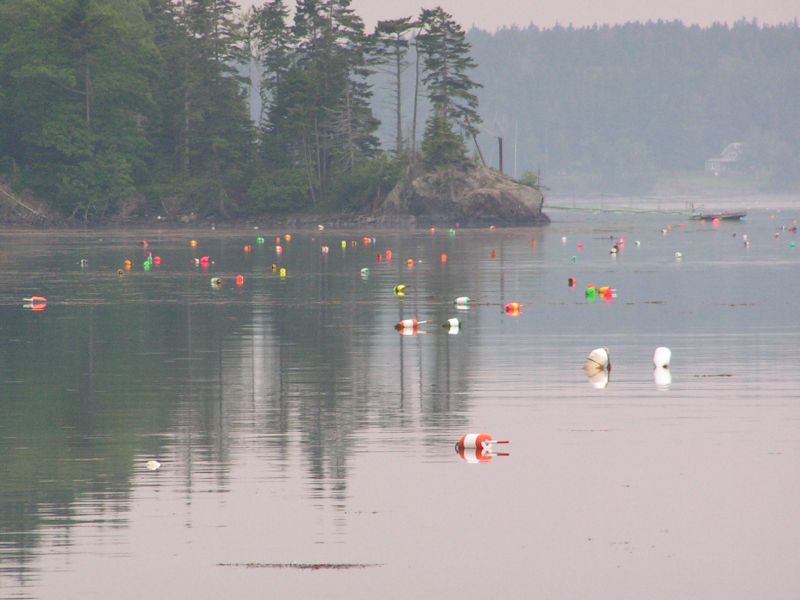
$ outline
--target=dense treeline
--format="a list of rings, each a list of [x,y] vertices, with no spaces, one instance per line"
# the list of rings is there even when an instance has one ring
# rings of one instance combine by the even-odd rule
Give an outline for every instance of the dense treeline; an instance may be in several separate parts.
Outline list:
[[[386,193],[396,182],[404,165],[423,163],[431,169],[467,160],[464,134],[473,134],[479,120],[470,72],[473,66],[463,30],[441,9],[423,10],[420,16],[382,23],[370,34],[347,0],[297,0],[291,15],[285,0],[270,0],[242,16],[234,0],[8,0],[0,6],[0,173],[18,189],[31,191],[64,214],[86,219],[142,209],[164,213],[214,213],[224,217],[263,210],[340,210],[360,207]],[[373,113],[370,77],[377,69],[393,68],[398,72],[396,95],[402,100],[401,75],[406,70],[410,36],[420,53],[414,95],[426,95],[433,108],[420,145],[415,132],[408,141],[398,125],[395,148],[382,152],[375,134],[379,124]],[[256,86],[260,99],[260,118],[253,123],[248,102]]]
[[[800,113],[795,104],[800,95],[800,29],[796,23],[763,27],[744,20],[731,26],[719,25],[702,28],[671,21],[575,29],[571,27],[504,29],[492,34],[473,29],[468,35],[478,67],[476,77],[484,86],[479,95],[487,130],[504,137],[509,150],[516,134],[519,171],[541,169],[546,181],[558,180],[561,174],[576,184],[581,178],[596,191],[646,191],[660,173],[702,173],[705,159],[717,155],[730,142],[745,142],[744,174],[760,181],[764,189],[800,188]]]

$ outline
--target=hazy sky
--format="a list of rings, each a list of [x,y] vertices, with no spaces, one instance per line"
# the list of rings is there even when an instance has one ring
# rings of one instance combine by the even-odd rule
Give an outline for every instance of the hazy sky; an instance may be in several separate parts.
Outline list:
[[[716,21],[733,22],[743,17],[749,20],[754,17],[763,23],[787,22],[800,17],[800,0],[607,0],[601,3],[594,0],[543,0],[538,2],[530,0],[352,0],[352,6],[371,29],[377,20],[417,14],[421,7],[431,8],[438,5],[453,15],[466,30],[474,25],[483,29],[494,30],[502,26],[535,24],[541,27],[550,27],[557,22],[563,25],[572,23],[577,27],[596,23],[619,23],[662,19],[669,20],[678,19],[688,23],[707,25]],[[242,5],[262,4],[262,0],[242,0]],[[287,4],[294,6],[294,0],[288,0]]]

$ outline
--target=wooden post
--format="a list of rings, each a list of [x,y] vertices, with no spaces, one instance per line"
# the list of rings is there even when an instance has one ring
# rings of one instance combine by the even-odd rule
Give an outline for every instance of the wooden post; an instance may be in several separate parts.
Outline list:
[[[503,139],[502,137],[498,137],[499,147],[499,170],[502,174],[504,170],[503,167]]]

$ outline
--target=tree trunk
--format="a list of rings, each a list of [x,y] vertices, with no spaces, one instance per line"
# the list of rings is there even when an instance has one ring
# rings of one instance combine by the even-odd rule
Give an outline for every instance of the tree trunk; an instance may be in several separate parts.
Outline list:
[[[419,48],[417,39],[415,37],[415,83],[413,103],[412,132],[412,137],[411,141],[412,145],[411,152],[411,163],[413,166],[416,162],[416,136],[417,124],[418,102],[419,76]]]

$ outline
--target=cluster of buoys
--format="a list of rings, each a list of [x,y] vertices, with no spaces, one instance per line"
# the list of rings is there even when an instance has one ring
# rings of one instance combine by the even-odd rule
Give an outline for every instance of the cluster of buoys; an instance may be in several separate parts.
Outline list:
[[[611,366],[611,361],[608,347],[603,347],[592,350],[583,363],[583,369],[589,381],[594,388],[601,389],[607,387],[610,378]],[[671,373],[669,369],[671,358],[671,350],[666,347],[657,347],[654,352],[653,358],[654,372],[654,381],[659,389],[667,389],[671,382]]]
[[[461,437],[455,444],[455,452],[460,458],[469,464],[485,464],[490,462],[495,457],[506,457],[511,455],[506,452],[496,452],[495,446],[501,444],[509,444],[510,440],[494,440],[490,434],[482,433],[468,433]]]
[[[589,303],[593,303],[599,298],[603,299],[605,302],[610,303],[617,297],[616,289],[609,286],[596,287],[593,283],[587,285],[585,292],[585,298]]]

